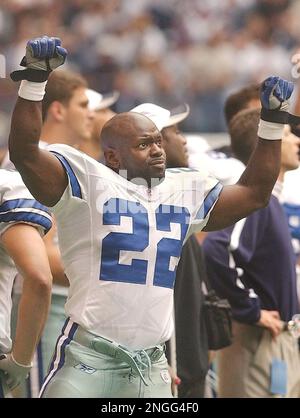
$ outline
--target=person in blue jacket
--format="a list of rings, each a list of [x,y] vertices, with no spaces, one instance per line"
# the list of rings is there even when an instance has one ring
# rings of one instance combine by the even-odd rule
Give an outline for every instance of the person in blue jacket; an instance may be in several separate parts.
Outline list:
[[[288,332],[285,325],[299,310],[297,298],[295,260],[287,221],[280,202],[284,173],[299,166],[299,138],[291,133],[290,127],[286,124],[282,144],[282,153],[280,174],[269,203],[265,208],[260,209],[232,226],[217,232],[210,233],[204,242],[203,248],[205,253],[209,278],[213,287],[219,296],[227,298],[232,306],[234,341],[232,345],[220,351],[218,363],[219,383],[219,397],[300,397],[300,364],[297,340]],[[236,157],[246,164],[257,142],[256,132],[259,121],[259,109],[240,111],[230,123],[231,146]]]

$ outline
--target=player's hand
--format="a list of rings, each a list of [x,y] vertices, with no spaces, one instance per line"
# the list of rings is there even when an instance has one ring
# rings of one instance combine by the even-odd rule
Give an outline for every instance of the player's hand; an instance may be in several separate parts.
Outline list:
[[[61,46],[61,41],[59,38],[44,36],[42,37],[29,40],[26,47],[26,54],[21,61],[20,65],[27,68],[24,70],[18,70],[11,73],[11,77],[13,81],[26,80],[36,82],[43,82],[47,80],[51,71],[64,64],[67,54],[67,50]]]
[[[17,387],[21,382],[25,380],[29,373],[32,365],[22,365],[16,362],[12,354],[0,355],[0,370],[2,370],[4,375],[4,391],[10,391]]]
[[[266,121],[285,124],[288,123],[288,117],[289,103],[288,101],[293,91],[294,87],[293,83],[283,79],[279,77],[272,76],[269,77],[262,83],[261,88],[260,96],[262,107],[261,118]]]
[[[171,379],[171,391],[173,396],[177,395],[177,387],[181,382],[181,380],[177,375],[171,366],[169,364],[168,369]]]
[[[279,110],[288,111],[288,101],[293,91],[294,87],[293,83],[283,79],[279,77],[271,76],[266,79],[262,84],[261,89],[261,93],[260,97],[263,108],[270,110]]]

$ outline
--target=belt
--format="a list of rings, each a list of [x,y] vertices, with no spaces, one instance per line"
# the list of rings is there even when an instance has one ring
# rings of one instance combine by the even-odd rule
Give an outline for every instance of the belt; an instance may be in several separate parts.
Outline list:
[[[103,337],[94,335],[78,325],[78,327],[72,339],[79,344],[94,350],[101,354],[107,355],[112,358],[125,362],[136,371],[141,378],[144,384],[148,386],[142,372],[148,369],[148,373],[150,380],[151,363],[158,361],[161,358],[165,351],[165,345],[157,345],[148,349],[132,351],[121,345],[113,341]]]

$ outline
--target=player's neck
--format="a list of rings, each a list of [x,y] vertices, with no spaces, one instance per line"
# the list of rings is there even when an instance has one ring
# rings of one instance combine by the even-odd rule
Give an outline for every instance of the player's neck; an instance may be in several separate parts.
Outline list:
[[[81,141],[79,145],[79,149],[83,152],[90,156],[92,158],[98,161],[99,161],[102,155],[102,152],[99,146],[99,144],[95,144],[94,142],[88,141]]]
[[[61,143],[69,145],[74,145],[78,143],[79,141],[71,130],[67,127],[63,125],[57,125],[45,122],[42,128],[41,135],[41,140],[42,140],[50,144],[59,143]]]
[[[286,169],[285,167],[281,167],[280,172],[278,178],[278,182],[279,180],[282,184],[284,181],[284,179],[286,172],[290,171],[294,171],[292,170]]]

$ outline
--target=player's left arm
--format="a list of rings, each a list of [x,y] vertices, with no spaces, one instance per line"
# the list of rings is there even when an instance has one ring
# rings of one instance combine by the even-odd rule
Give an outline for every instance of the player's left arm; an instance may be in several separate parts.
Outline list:
[[[16,334],[12,352],[7,358],[0,361],[0,369],[4,369],[7,374],[7,380],[8,386],[12,389],[24,378],[29,371],[35,349],[39,339],[45,323],[50,305],[52,278],[46,250],[41,236],[39,232],[35,227],[24,224],[18,224],[11,227],[4,232],[1,238],[4,246],[7,252],[14,261],[19,273],[23,276],[24,280],[23,289],[18,312],[17,325]]]
[[[203,231],[212,231],[222,229],[235,223],[239,220],[246,217],[256,210],[266,206],[268,202],[275,183],[279,174],[280,164],[281,141],[272,141],[272,145],[262,139],[259,139],[258,145],[241,178],[235,185],[225,186],[221,192],[218,200],[212,211],[208,222]]]
[[[247,216],[254,211],[267,205],[272,191],[279,174],[281,159],[281,141],[284,124],[288,123],[288,100],[292,93],[293,89],[293,84],[278,77],[270,77],[263,83],[261,93],[262,110],[260,123],[258,131],[258,143],[250,159],[244,172],[238,182],[234,185],[224,187],[215,206],[212,211],[208,222],[204,230],[207,231],[222,229],[230,225]]]

